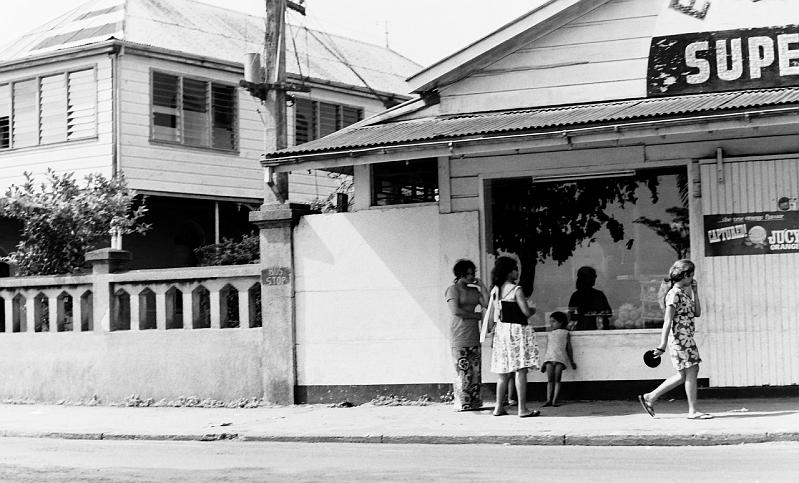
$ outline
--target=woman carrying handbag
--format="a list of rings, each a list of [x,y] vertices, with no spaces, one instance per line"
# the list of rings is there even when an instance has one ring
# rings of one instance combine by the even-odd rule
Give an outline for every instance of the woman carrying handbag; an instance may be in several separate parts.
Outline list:
[[[491,366],[491,371],[498,374],[496,397],[497,402],[493,414],[499,416],[507,414],[502,402],[510,380],[515,377],[518,401],[518,417],[539,416],[539,411],[526,409],[527,369],[537,369],[539,365],[539,354],[533,327],[526,322],[535,313],[535,309],[528,306],[522,291],[516,283],[518,276],[518,263],[510,257],[500,257],[496,260],[492,274],[492,285],[490,311],[481,329],[482,337],[488,332],[488,322],[494,321]]]

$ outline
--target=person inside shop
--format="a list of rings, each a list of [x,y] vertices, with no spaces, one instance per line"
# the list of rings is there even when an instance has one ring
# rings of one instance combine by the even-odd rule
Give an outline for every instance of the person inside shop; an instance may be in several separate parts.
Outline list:
[[[576,288],[569,301],[568,305],[571,318],[571,322],[569,326],[571,330],[609,330],[609,323],[612,313],[610,305],[604,293],[594,287],[597,277],[597,273],[595,269],[589,266],[583,266],[577,271]]]
[[[487,306],[488,292],[485,286],[476,276],[476,266],[471,260],[460,259],[453,266],[454,282],[445,292],[445,299],[451,313],[450,332],[450,341],[451,353],[455,371],[455,378],[453,388],[455,409],[461,411],[477,410],[482,407],[481,390],[481,355],[480,332],[481,308]]]

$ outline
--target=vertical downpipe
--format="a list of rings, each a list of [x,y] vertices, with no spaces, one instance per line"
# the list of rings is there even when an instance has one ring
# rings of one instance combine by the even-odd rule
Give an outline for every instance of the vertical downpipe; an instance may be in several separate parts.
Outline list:
[[[120,171],[120,155],[121,145],[120,134],[121,130],[120,95],[119,68],[119,57],[123,47],[118,45],[114,45],[110,58],[111,62],[112,102],[112,157],[111,174],[113,178],[117,177]],[[116,232],[111,232],[111,248],[116,249],[122,249],[122,235]]]

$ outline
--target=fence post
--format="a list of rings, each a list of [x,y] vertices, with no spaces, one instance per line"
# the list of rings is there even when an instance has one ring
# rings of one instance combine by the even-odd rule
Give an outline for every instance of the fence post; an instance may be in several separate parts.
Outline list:
[[[92,265],[92,313],[94,330],[108,333],[111,329],[111,312],[113,305],[113,295],[110,275],[121,270],[132,258],[131,253],[125,250],[110,248],[104,248],[88,252],[85,257],[86,261]]]
[[[294,391],[296,383],[295,324],[293,246],[293,228],[298,223],[301,216],[310,213],[308,206],[294,203],[268,203],[261,206],[261,210],[250,213],[250,221],[260,229],[261,303],[263,354],[262,364],[263,380],[263,396],[265,402],[276,404],[294,404]]]

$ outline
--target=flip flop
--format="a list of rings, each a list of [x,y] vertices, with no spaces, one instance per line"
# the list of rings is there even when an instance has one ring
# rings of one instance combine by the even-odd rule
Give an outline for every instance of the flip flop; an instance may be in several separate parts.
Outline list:
[[[540,411],[536,410],[532,410],[532,411],[522,414],[519,415],[520,418],[535,417],[540,415]]]
[[[696,413],[688,416],[687,419],[700,420],[704,420],[715,419],[713,418],[715,417],[710,414],[704,413]]]
[[[492,412],[492,415],[495,416],[503,416],[509,414],[503,409],[497,412],[497,411]]]
[[[654,418],[655,416],[655,412],[651,404],[647,402],[643,395],[638,395],[638,399],[643,408],[647,414]]]

